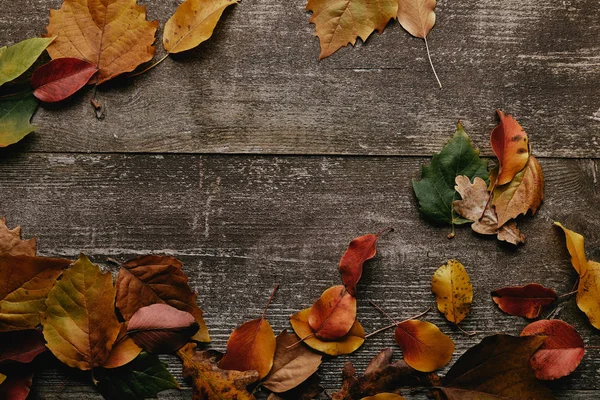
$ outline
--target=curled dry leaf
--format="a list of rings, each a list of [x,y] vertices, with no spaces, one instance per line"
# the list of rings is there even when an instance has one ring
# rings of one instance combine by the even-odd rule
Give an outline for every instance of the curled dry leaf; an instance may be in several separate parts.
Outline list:
[[[473,289],[468,275],[463,265],[456,260],[450,260],[434,273],[432,280],[432,291],[436,297],[436,301],[439,311],[443,313],[447,320],[456,324],[460,323],[470,312],[473,295]]]
[[[47,308],[41,318],[43,333],[50,351],[62,362],[71,367],[87,370],[101,366],[105,363],[109,356],[120,330],[120,325],[114,311],[115,290],[110,272],[102,273],[99,267],[91,263],[83,253],[78,260],[63,275],[62,279],[55,284],[48,294],[46,302]]]
[[[181,269],[182,263],[174,257],[148,255],[133,259],[123,264],[117,278],[117,296],[116,305],[125,320],[129,320],[137,310],[145,306],[162,303],[167,304],[180,310],[188,312],[194,316],[200,328],[192,339],[201,342],[209,342],[210,338],[202,314],[196,303],[197,295],[190,288],[188,284],[189,279]]]
[[[46,309],[46,299],[49,292],[63,271],[71,262],[71,260],[40,257],[0,255],[0,280],[2,284],[0,288],[0,332],[17,331],[35,328],[40,322],[40,313]]]
[[[544,336],[545,339],[543,343],[532,357],[530,362],[535,372],[536,378],[544,380],[554,380],[568,375],[576,369],[580,363],[584,355],[584,343],[582,338],[572,326],[565,322],[560,320],[541,320],[532,323],[525,327],[521,333],[521,336]]]
[[[216,26],[224,10],[229,6],[238,2],[238,0],[185,0],[177,9],[173,16],[169,19],[165,25],[163,37],[163,43],[165,50],[169,53],[177,53],[191,49],[197,46],[211,37]]]
[[[520,243],[524,243],[525,237],[518,229],[515,222],[511,221],[501,226],[498,223],[498,217],[493,207],[487,206],[490,194],[487,190],[487,184],[480,178],[476,177],[472,184],[467,176],[460,175],[455,178],[456,185],[455,189],[461,196],[462,200],[455,200],[452,205],[457,214],[469,220],[474,221],[471,226],[474,231],[481,234],[488,235],[496,234],[498,239],[516,245]]]
[[[12,229],[8,229],[5,217],[0,217],[0,254],[6,254],[14,256],[24,255],[29,256],[36,256],[36,239],[34,238],[25,240],[21,239],[21,227],[19,226]]]
[[[515,119],[510,115],[505,115],[502,111],[496,110],[501,121],[493,130],[491,134],[490,140],[492,148],[499,162],[500,169],[495,181],[495,186],[499,186],[504,185],[512,181],[515,176],[524,169],[528,162],[530,152],[528,138],[526,133]]]
[[[41,331],[35,330],[25,330],[23,331],[19,331],[7,332],[0,334],[0,364],[8,361],[12,361],[22,363],[31,363],[35,357],[47,350],[43,336]]]
[[[313,12],[310,22],[315,24],[315,36],[319,37],[321,49],[319,59],[326,58],[341,48],[349,44],[355,45],[358,36],[364,41],[376,30],[381,34],[389,21],[397,15],[398,7],[398,0],[380,0],[376,2],[365,2],[361,0],[308,0],[306,9]]]
[[[18,142],[36,129],[36,126],[31,125],[30,121],[38,105],[36,98],[30,94],[19,96],[14,96],[0,102],[0,148],[8,146]]]
[[[291,324],[296,334],[301,338],[306,338],[302,341],[310,347],[316,350],[329,355],[335,356],[343,354],[349,354],[355,351],[364,343],[365,337],[364,329],[358,321],[354,321],[354,323],[346,335],[334,341],[328,341],[322,340],[315,336],[313,330],[308,322],[309,316],[311,312],[311,308],[307,308],[293,315],[290,319]]]
[[[425,372],[431,372],[446,365],[451,359],[455,348],[454,343],[451,338],[442,333],[437,326],[429,322],[414,320],[408,320],[398,324],[396,328],[394,338],[396,342],[402,349],[404,359],[408,365],[418,371]]]
[[[233,370],[229,371],[220,369],[217,366],[221,355],[214,351],[199,351],[195,350],[196,344],[189,343],[177,352],[178,356],[183,360],[183,376],[192,378],[193,386],[193,400],[220,400],[225,398],[240,400],[254,400],[254,397],[245,388],[259,379],[257,371],[246,371],[242,372]]]
[[[47,37],[56,36],[55,40],[48,48],[48,52],[53,59],[69,57],[82,59],[96,66],[99,71],[96,79],[98,84],[105,82],[123,73],[132,71],[139,65],[152,59],[155,49],[153,45],[159,21],[150,22],[146,20],[145,6],[136,5],[136,0],[107,0],[100,2],[89,0],[65,0],[59,10],[50,10],[50,22],[47,27]]]
[[[519,316],[531,319],[538,317],[543,309],[553,303],[558,297],[554,290],[535,283],[531,283],[524,286],[508,287],[496,290],[491,293],[493,301],[497,304],[500,309],[510,315]]]
[[[17,78],[27,71],[35,62],[55,38],[34,38],[28,39],[8,47],[0,47],[0,86]]]
[[[75,93],[87,84],[94,74],[98,71],[98,67],[86,61],[75,58],[58,58],[38,68],[33,74],[31,78],[31,85],[34,90],[33,95],[40,100],[46,102],[58,102],[67,98]]]
[[[342,280],[347,290],[352,296],[356,296],[356,286],[362,275],[364,262],[374,257],[376,253],[376,243],[380,235],[380,234],[368,234],[356,238],[351,241],[347,249],[341,259],[338,268],[341,274]]]
[[[343,285],[339,285],[331,287],[324,291],[320,298],[313,304],[308,318],[308,322],[315,336],[324,340],[338,340],[347,334],[352,327],[356,319],[356,299],[347,291]]]
[[[136,344],[151,353],[170,353],[176,351],[189,341],[192,336],[198,331],[198,325],[194,318],[190,313],[182,311],[165,304],[154,304],[139,309],[130,319],[127,326],[127,334]]]
[[[286,392],[296,387],[306,380],[317,371],[321,363],[322,356],[312,351],[302,343],[298,344],[299,338],[294,334],[289,334],[285,329],[277,336],[275,353],[273,361],[273,367],[262,383],[262,385],[273,392],[278,393]]]
[[[537,379],[529,363],[531,357],[543,343],[545,337],[517,337],[506,335],[494,335],[483,339],[480,343],[466,351],[449,370],[443,380],[441,390],[448,400],[495,399],[518,400],[526,399],[533,400],[555,400],[552,392]]]

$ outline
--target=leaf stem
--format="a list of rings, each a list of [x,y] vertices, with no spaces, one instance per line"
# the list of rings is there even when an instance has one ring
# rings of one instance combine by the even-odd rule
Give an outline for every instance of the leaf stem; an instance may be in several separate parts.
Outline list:
[[[379,311],[383,314],[395,325],[399,324],[398,323],[398,322],[393,319],[389,314],[373,302],[374,301],[369,300],[369,303]]]
[[[296,346],[306,340],[310,338],[315,336],[315,334],[314,332],[309,335],[308,335],[296,342],[291,345],[287,346],[286,349],[290,349]]]
[[[392,227],[387,227],[376,234],[377,239],[378,238],[382,236],[384,234],[389,232],[393,232],[394,230],[394,228]]]
[[[17,96],[29,94],[33,93],[33,90],[30,90],[26,91],[20,92],[4,95],[0,96],[0,99],[15,97]]]
[[[485,205],[482,213],[479,219],[480,222],[485,215],[485,213],[493,196],[493,192],[495,189],[497,183],[497,179],[496,179],[493,184],[491,190],[490,188],[490,193],[487,201]]]
[[[430,311],[431,307],[428,307],[425,311],[419,314],[402,321],[398,322],[394,322],[394,324],[381,328],[371,333],[366,335],[365,338],[366,339],[376,334],[401,324],[404,322],[418,318],[424,315]],[[380,311],[382,311],[381,308]]]
[[[424,40],[425,42],[428,59],[440,89],[442,88],[442,85],[433,65],[431,57],[430,52],[428,45],[427,38],[428,37],[424,36]]]
[[[276,284],[268,301],[266,305],[262,314],[261,319],[265,319],[265,317],[267,310],[273,299],[275,294],[279,287],[279,284]]]
[[[143,70],[136,73],[130,74],[129,77],[135,77],[143,74],[149,71],[157,66],[163,62],[170,54],[171,53],[166,53],[163,57],[153,64]]]
[[[558,299],[564,298],[572,295],[578,292],[578,290],[574,290],[574,291],[569,292],[558,296]]]
[[[468,336],[473,336],[478,333],[480,333],[481,332],[475,331],[468,332],[462,329],[459,324],[455,324],[458,329],[464,334]]]

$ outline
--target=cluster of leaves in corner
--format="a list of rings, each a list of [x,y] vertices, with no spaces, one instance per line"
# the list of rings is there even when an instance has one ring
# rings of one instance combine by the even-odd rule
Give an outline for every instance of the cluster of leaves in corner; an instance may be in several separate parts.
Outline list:
[[[108,0],[99,5],[89,1],[64,0],[61,9],[50,11],[50,20],[45,37],[28,39],[9,47],[0,47],[0,86],[19,78],[31,67],[46,49],[53,60],[35,70],[29,80],[34,92],[16,93],[0,96],[0,147],[5,147],[19,141],[36,128],[29,121],[37,108],[38,100],[45,102],[59,102],[71,96],[88,84],[97,85],[134,70],[141,65],[152,60],[155,52],[154,44],[158,21],[147,21],[145,6],[138,6],[135,0]],[[239,0],[185,0],[165,25],[162,42],[167,55],[140,73],[152,68],[170,55],[192,49],[210,37],[225,8]],[[92,98],[92,103],[99,112],[100,105]]]
[[[497,235],[497,239],[516,245],[525,241],[525,237],[519,230],[514,219],[530,211],[534,215],[544,198],[544,176],[537,160],[532,154],[527,134],[513,117],[498,110],[500,122],[492,131],[490,141],[493,150],[498,159],[498,165],[488,173],[487,162],[479,158],[479,151],[475,149],[460,123],[452,140],[437,154],[433,156],[431,164],[422,168],[422,177],[421,181],[413,180],[413,188],[418,201],[421,213],[428,219],[437,223],[449,224],[453,227],[449,238],[454,237],[454,225],[470,223],[474,232],[486,235]]]

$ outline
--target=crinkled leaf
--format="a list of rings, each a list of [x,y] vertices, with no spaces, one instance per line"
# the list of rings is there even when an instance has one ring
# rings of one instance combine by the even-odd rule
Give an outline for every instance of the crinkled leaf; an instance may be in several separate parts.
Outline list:
[[[438,310],[443,313],[447,320],[456,324],[460,323],[470,312],[473,296],[473,289],[468,275],[463,265],[456,260],[450,260],[434,273],[432,280],[432,292],[435,293]]]
[[[35,70],[31,78],[31,84],[34,89],[33,95],[40,100],[46,102],[59,102],[69,97],[87,84],[90,79],[98,70],[97,66],[86,61],[75,58],[58,58],[42,66]]]
[[[28,39],[8,47],[0,47],[0,86],[17,78],[27,71],[35,62],[55,38],[34,38]]]
[[[530,319],[537,318],[543,309],[551,304],[558,298],[555,291],[538,284],[533,283],[524,286],[508,287],[496,290],[492,292],[492,298],[501,310],[511,315],[525,317]]]
[[[38,103],[37,99],[32,95],[25,95],[23,96],[17,96],[9,97],[0,101],[0,148],[5,147],[18,142],[37,128],[29,123],[37,107]]]
[[[454,343],[451,338],[442,333],[437,326],[429,322],[414,320],[408,320],[398,324],[396,328],[394,338],[396,342],[402,349],[404,359],[409,366],[421,372],[431,372],[442,367],[450,362],[455,348]]]

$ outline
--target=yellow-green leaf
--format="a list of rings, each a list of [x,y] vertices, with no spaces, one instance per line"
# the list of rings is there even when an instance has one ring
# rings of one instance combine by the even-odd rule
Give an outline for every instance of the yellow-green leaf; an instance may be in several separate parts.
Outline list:
[[[38,105],[38,101],[32,94],[23,96],[10,97],[0,102],[0,148],[5,147],[18,142],[30,133],[34,131],[36,127],[29,123]]]
[[[17,78],[29,69],[35,62],[46,48],[54,39],[54,37],[49,38],[34,38],[28,39],[8,47],[0,47],[0,86]]]
[[[434,273],[432,280],[432,291],[435,295],[438,309],[442,312],[448,321],[458,324],[467,316],[470,311],[473,295],[473,289],[468,275],[463,265],[456,260],[450,260]]]

